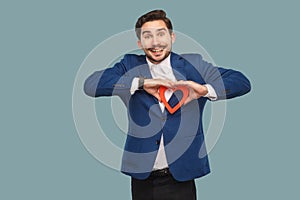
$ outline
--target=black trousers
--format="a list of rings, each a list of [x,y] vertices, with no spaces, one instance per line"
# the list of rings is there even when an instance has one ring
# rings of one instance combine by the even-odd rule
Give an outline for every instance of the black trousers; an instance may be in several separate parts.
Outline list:
[[[179,182],[174,179],[171,174],[168,174],[164,176],[151,176],[144,180],[139,180],[132,177],[131,182],[132,200],[196,200],[196,189],[194,180],[187,181],[183,182]]]

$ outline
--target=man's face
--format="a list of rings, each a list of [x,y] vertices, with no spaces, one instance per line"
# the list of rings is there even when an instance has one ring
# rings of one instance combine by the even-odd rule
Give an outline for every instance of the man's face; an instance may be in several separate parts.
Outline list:
[[[171,35],[164,21],[160,20],[158,20],[154,21],[146,22],[141,28],[141,36],[139,41],[138,42],[138,46],[142,49],[143,49],[147,57],[152,63],[157,64],[164,60],[170,54],[172,46],[172,44],[175,40],[175,36],[173,32]]]

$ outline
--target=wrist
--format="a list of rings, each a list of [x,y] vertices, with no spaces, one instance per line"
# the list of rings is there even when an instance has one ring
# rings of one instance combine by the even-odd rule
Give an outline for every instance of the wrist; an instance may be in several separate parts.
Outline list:
[[[138,90],[143,90],[144,88],[144,81],[145,81],[144,77],[139,77],[138,86]]]
[[[199,97],[201,97],[207,95],[209,92],[209,90],[207,86],[205,85],[200,84],[196,82],[192,82],[192,83],[194,86],[195,91],[198,93]]]
[[[204,95],[203,96],[207,95],[209,91],[207,86],[205,85],[203,85],[203,93]]]

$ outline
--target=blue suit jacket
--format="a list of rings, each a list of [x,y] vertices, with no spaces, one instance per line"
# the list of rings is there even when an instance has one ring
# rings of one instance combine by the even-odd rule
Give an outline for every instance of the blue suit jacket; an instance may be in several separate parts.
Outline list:
[[[122,60],[111,68],[95,72],[85,81],[84,90],[86,94],[93,97],[104,96],[118,95],[127,107],[129,123],[129,127],[122,160],[122,172],[138,179],[144,179],[148,177],[153,167],[157,153],[161,136],[164,135],[164,143],[166,155],[170,170],[175,179],[182,181],[189,180],[206,175],[210,172],[209,162],[205,147],[202,120],[202,115],[207,98],[202,97],[183,106],[172,115],[167,111],[161,112],[157,99],[143,90],[138,90],[132,96],[130,93],[131,84],[134,77],[140,77],[151,78],[151,74],[144,55],[140,55],[126,54]],[[171,52],[171,65],[175,76],[177,80],[191,80],[201,84],[209,84],[214,88],[219,99],[227,99],[243,95],[250,91],[250,81],[241,73],[234,70],[217,67],[203,60],[199,54],[192,54],[178,55]],[[173,95],[169,101],[169,105],[176,105],[181,93]]]

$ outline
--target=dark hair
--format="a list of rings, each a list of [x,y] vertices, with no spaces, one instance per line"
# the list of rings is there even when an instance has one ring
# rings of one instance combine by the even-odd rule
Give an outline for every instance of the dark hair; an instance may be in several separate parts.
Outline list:
[[[166,17],[166,12],[162,10],[154,10],[145,14],[138,18],[138,19],[135,26],[135,31],[138,38],[140,39],[141,29],[141,28],[146,22],[158,20],[163,20],[169,30],[170,34],[172,33],[173,29],[172,24],[169,18]]]

